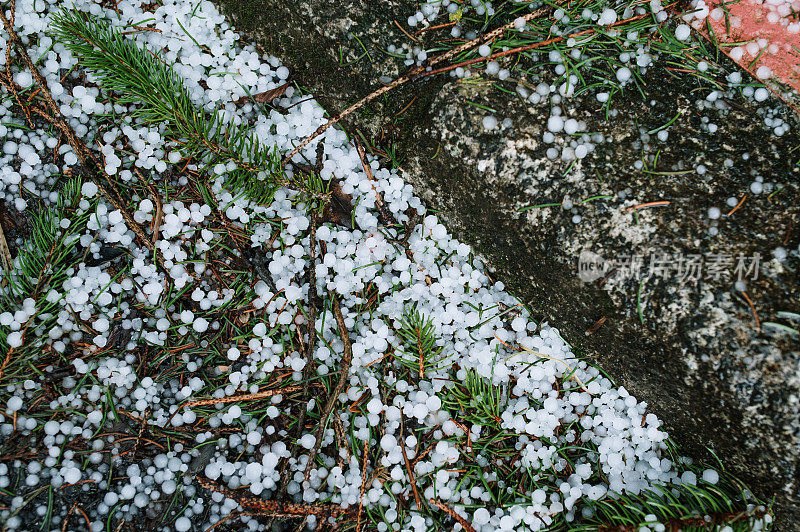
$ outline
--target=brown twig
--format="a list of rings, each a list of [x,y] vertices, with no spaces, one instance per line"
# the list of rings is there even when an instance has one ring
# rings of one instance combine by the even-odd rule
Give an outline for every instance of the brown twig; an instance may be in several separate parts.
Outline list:
[[[342,515],[346,510],[340,506],[332,504],[300,504],[280,501],[266,500],[241,494],[235,491],[220,485],[207,478],[197,476],[197,481],[203,488],[220,493],[226,497],[235,501],[241,506],[257,515],[284,517],[299,517],[318,514],[333,515]]]
[[[363,508],[363,502],[366,485],[366,474],[368,459],[369,445],[370,441],[368,437],[364,444],[362,471],[362,481],[360,491],[359,504],[356,523],[356,532],[361,532],[361,520]]]
[[[315,444],[310,453],[308,463],[306,468],[305,477],[308,477],[313,466],[316,455],[320,447],[329,416],[333,410],[335,405],[347,382],[352,359],[352,348],[348,332],[341,309],[338,297],[334,295],[332,301],[333,311],[338,327],[343,344],[343,356],[340,364],[341,372],[339,379],[328,400],[321,415],[318,428],[317,427]]]
[[[427,27],[414,32],[413,36],[419,35],[425,32],[432,31],[445,28],[450,27],[458,23],[458,21],[454,21],[450,22]]]
[[[333,416],[332,419],[338,447],[345,450],[345,457],[338,456],[337,460],[337,464],[341,466],[345,461],[349,462],[352,455],[350,451],[349,446],[346,442],[346,437],[342,421],[339,416]]]
[[[418,510],[422,510],[421,499],[417,489],[412,467],[407,455],[404,438],[404,427],[403,416],[401,412],[400,419],[400,446],[409,479],[414,497]]]
[[[30,111],[20,97],[17,89],[17,85],[13,80],[10,70],[11,65],[9,62],[6,66],[6,72],[0,75],[0,82],[11,94],[19,107],[28,125],[33,129],[35,125],[31,118],[31,114]],[[7,52],[11,48],[7,47]]]
[[[423,347],[419,339],[420,331],[417,331],[418,337],[417,345],[418,343],[419,367],[418,369],[419,373],[419,377],[421,380],[424,376],[424,356]]]
[[[86,522],[87,524],[88,529],[91,529],[91,522],[87,514],[86,513],[80,506],[76,506],[76,510],[80,513]]]
[[[431,498],[429,502],[449,515],[459,523],[463,527],[466,532],[476,532],[474,528],[466,519],[444,504],[435,500]]]
[[[420,40],[403,28],[401,24],[395,19],[393,22],[404,34],[412,40],[416,42]]]
[[[150,31],[158,33],[162,33],[162,30],[155,28],[144,26],[131,26],[132,30],[121,32],[121,35],[133,34],[148,31]]]
[[[156,213],[151,223],[150,227],[153,234],[152,241],[154,247],[159,238],[160,230],[160,226],[162,225],[164,213],[161,198],[154,186],[142,175],[138,168],[134,168],[134,172],[138,176],[140,180],[149,190],[155,203]]]
[[[393,116],[397,117],[400,116],[417,100],[418,96],[419,95],[414,95],[414,96],[408,104],[407,104],[399,111]]]
[[[77,505],[77,501],[73,503],[63,520],[62,529],[61,527],[61,532],[66,532],[70,516],[74,510]]]
[[[294,392],[302,389],[302,386],[297,385],[281,388],[271,389],[251,394],[246,394],[234,396],[230,396],[217,399],[198,400],[189,402],[182,405],[182,407],[189,408],[200,406],[204,406],[229,403],[234,402],[259,400],[276,395]]]
[[[153,234],[152,243],[155,245],[159,238],[160,234],[160,228],[162,224],[164,215],[163,206],[160,195],[157,192],[151,183],[147,183],[149,189],[155,201],[156,213],[152,222],[151,229]]]
[[[338,123],[343,119],[359,108],[387,92],[405,83],[413,76],[422,70],[417,68],[376,90],[350,106],[317,128],[317,130],[298,144],[289,154],[281,160],[284,165],[291,161],[291,159],[316,138],[332,126]]]
[[[131,454],[135,458],[139,445],[143,437],[144,432],[146,424],[146,421],[150,414],[149,408],[145,410],[144,414],[141,419],[137,438],[136,438],[133,449]]]

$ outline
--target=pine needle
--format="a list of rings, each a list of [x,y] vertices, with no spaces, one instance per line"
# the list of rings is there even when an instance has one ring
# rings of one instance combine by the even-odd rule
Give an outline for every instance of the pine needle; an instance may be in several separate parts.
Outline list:
[[[561,363],[567,370],[568,378],[575,381],[583,390],[588,392],[588,390],[583,382],[576,374],[574,369],[562,359],[545,354],[535,350],[527,349],[514,354],[513,356],[524,354],[533,354],[543,359],[550,360]]]

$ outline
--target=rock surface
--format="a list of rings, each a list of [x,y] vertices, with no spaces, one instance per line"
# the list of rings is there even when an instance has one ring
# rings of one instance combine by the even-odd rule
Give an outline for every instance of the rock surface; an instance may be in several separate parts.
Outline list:
[[[585,121],[589,131],[602,133],[605,140],[587,158],[573,165],[548,158],[542,136],[551,109],[545,104],[534,106],[487,83],[464,83],[443,75],[407,84],[359,110],[343,123],[350,133],[358,132],[374,146],[395,155],[418,191],[458,238],[471,244],[486,258],[494,274],[527,304],[534,317],[558,326],[566,340],[639,398],[647,401],[688,455],[704,456],[708,447],[763,497],[776,496],[780,530],[800,530],[800,347],[797,336],[763,322],[800,326],[780,311],[800,313],[798,203],[800,124],[790,110],[774,100],[766,104],[791,124],[791,132],[776,138],[764,124],[764,107],[738,97],[724,114],[695,104],[706,95],[694,78],[655,68],[645,76],[645,97],[632,90],[610,105],[616,115],[607,118],[592,94],[573,97],[566,104],[566,114]],[[312,93],[332,115],[379,87],[382,75],[393,79],[405,70],[401,63],[384,52],[388,45],[411,40],[400,28],[415,9],[413,1],[332,1],[218,0],[238,31],[293,68],[293,80]],[[666,253],[671,268],[667,275],[624,278],[623,269],[588,283],[578,277],[578,257],[584,249],[610,260],[639,254],[643,274],[652,273],[650,259]],[[761,256],[757,280],[746,274],[745,293],[735,288],[737,257],[743,255],[748,267],[755,252]],[[499,110],[498,118],[510,117],[512,123],[488,132],[481,124],[487,112],[469,102]],[[704,263],[698,282],[680,280],[691,254],[700,254]],[[778,186],[770,193],[752,194],[749,187],[757,175]],[[647,143],[651,152],[660,150],[655,167],[636,168]],[[664,142],[647,135],[679,114]],[[730,217],[726,198],[748,198]],[[709,266],[730,256],[717,280]],[[710,207],[719,207],[723,216],[712,221],[707,214]],[[631,208],[653,201],[670,201],[666,206]],[[777,247],[789,252],[785,261],[772,258]],[[561,204],[567,198],[575,206],[567,211]],[[708,122],[719,127],[710,134]]]

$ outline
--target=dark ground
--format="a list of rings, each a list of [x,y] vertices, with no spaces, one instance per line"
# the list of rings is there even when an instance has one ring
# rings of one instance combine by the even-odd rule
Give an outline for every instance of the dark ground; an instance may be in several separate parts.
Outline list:
[[[698,283],[681,284],[677,277],[583,282],[578,278],[577,257],[584,248],[609,258],[639,253],[648,264],[652,253],[751,256],[758,251],[763,259],[758,278],[746,287],[760,320],[798,326],[776,316],[777,311],[800,312],[798,198],[799,122],[790,110],[776,101],[765,102],[792,123],[792,130],[779,139],[763,124],[764,107],[736,97],[727,113],[697,108],[695,101],[706,95],[694,78],[654,68],[645,76],[646,98],[632,90],[611,105],[620,113],[608,121],[591,93],[568,101],[566,114],[586,121],[589,131],[604,133],[607,142],[575,166],[547,159],[541,135],[550,111],[546,103],[535,106],[485,84],[457,83],[447,76],[410,83],[360,110],[344,122],[349,133],[359,131],[375,146],[387,151],[393,146],[417,193],[443,218],[456,237],[473,245],[486,258],[496,278],[527,303],[535,316],[559,327],[564,338],[652,408],[689,456],[704,456],[708,447],[763,497],[777,496],[778,530],[800,530],[800,415],[800,347],[797,336],[757,327],[748,302],[729,279],[704,275]],[[415,10],[414,1],[333,1],[218,0],[238,30],[293,68],[293,78],[333,114],[380,86],[379,77],[399,75],[398,61],[383,53],[388,45],[410,40],[398,28]],[[661,150],[654,174],[635,169],[634,162],[643,158],[642,133],[663,126],[680,111],[666,142],[650,141],[652,151]],[[511,126],[488,132],[480,124],[486,112],[468,104],[467,100],[488,105],[513,121]],[[756,175],[786,188],[771,197],[750,194],[749,186]],[[721,208],[717,237],[709,235],[708,207]],[[518,211],[525,206],[560,202],[567,196],[577,207],[567,211],[558,206]],[[740,209],[728,217],[727,197],[749,195]],[[668,207],[625,210],[643,202],[670,200]],[[771,258],[778,246],[794,251],[783,263]],[[720,127],[713,135],[704,127],[703,116]],[[364,49],[351,35],[357,35],[370,54],[357,61]],[[693,170],[701,162],[709,170],[702,176]],[[590,335],[584,333],[604,317],[605,321]],[[576,212],[584,219],[577,225],[570,220]]]

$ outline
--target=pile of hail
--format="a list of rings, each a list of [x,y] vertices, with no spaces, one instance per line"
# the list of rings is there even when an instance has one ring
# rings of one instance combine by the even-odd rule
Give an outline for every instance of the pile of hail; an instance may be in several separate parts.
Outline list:
[[[0,65],[8,75],[0,108],[3,149],[0,162],[0,198],[11,263],[3,278],[0,301],[0,521],[5,530],[206,530],[212,527],[258,530],[281,523],[294,527],[378,530],[536,530],[595,522],[617,503],[634,508],[643,501],[689,493],[720,493],[737,484],[726,475],[676,455],[658,418],[641,402],[574,355],[555,327],[532,321],[523,305],[485,274],[482,262],[429,213],[398,170],[381,167],[373,156],[363,155],[342,130],[330,128],[286,165],[287,180],[311,169],[330,190],[328,207],[316,209],[297,189],[282,187],[257,202],[229,185],[236,161],[206,164],[185,151],[186,141],[172,126],[144,120],[140,104],[104,88],[96,75],[81,68],[80,57],[48,31],[63,3],[57,0],[18,0],[4,13],[20,42],[3,32]],[[322,107],[287,83],[291,73],[279,61],[243,44],[211,2],[187,0],[97,2],[78,0],[68,7],[87,20],[103,22],[121,39],[148,50],[182,82],[193,105],[284,154],[326,121]],[[63,122],[102,161],[93,177],[62,129],[25,109],[50,97]],[[771,515],[744,491],[740,518],[755,530],[770,526]],[[671,526],[661,515],[641,510],[641,527],[659,531]],[[719,516],[700,506],[687,514],[696,522],[714,524]],[[43,88],[18,53],[27,53],[48,86]],[[252,94],[276,93],[270,107],[255,104]]]

